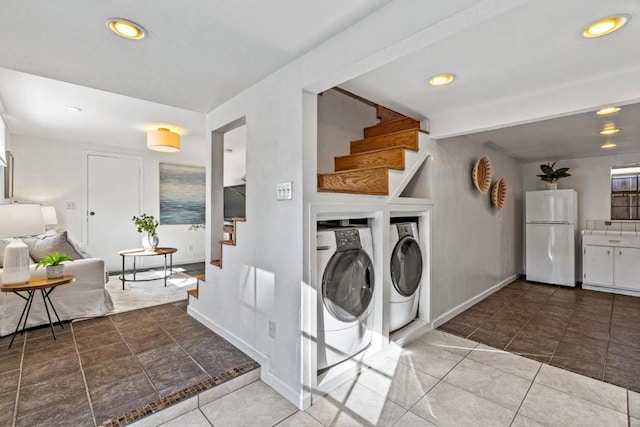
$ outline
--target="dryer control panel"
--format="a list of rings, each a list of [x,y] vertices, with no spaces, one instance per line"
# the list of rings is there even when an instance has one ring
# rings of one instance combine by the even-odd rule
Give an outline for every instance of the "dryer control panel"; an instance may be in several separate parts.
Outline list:
[[[361,249],[362,247],[360,240],[360,232],[356,229],[347,229],[343,230],[337,230],[335,231],[337,246],[337,251],[344,251],[356,249]]]

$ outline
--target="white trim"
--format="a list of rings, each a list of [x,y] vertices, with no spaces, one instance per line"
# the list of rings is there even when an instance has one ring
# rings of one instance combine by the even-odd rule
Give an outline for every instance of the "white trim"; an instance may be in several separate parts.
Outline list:
[[[583,281],[582,286],[583,289],[611,293],[640,297],[640,290],[636,290],[620,288],[614,287],[600,286],[589,284],[585,284]]]
[[[298,409],[303,410],[310,406],[310,396],[306,396],[302,389],[296,390],[290,387],[277,377],[272,374],[266,369],[261,369],[261,380],[267,384],[296,406]]]
[[[435,328],[445,323],[451,319],[487,297],[501,289],[518,278],[520,274],[514,274],[495,285],[472,298],[448,311],[432,321],[432,327]]]
[[[428,323],[419,319],[415,319],[415,320],[398,330],[393,332],[390,337],[391,341],[401,347],[403,347],[407,344],[424,335],[435,328],[432,323]]]
[[[225,328],[209,319],[190,305],[187,307],[187,313],[216,333],[221,336],[242,351],[261,365],[265,365],[268,361],[268,357],[254,348],[245,341]]]

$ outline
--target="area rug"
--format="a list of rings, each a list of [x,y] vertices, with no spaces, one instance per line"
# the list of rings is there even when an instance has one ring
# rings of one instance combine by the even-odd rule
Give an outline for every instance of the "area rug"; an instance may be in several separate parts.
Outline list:
[[[114,309],[110,314],[124,312],[168,303],[187,299],[187,290],[195,289],[196,285],[197,279],[174,268],[175,275],[168,279],[166,288],[162,278],[163,270],[152,270],[138,273],[136,278],[139,279],[159,277],[158,279],[142,282],[125,282],[125,291],[122,290],[122,283],[117,275],[110,276],[106,288],[111,296],[114,304]]]

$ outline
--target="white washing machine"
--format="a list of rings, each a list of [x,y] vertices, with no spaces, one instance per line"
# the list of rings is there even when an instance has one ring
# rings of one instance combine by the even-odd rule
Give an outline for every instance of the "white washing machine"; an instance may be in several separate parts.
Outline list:
[[[420,285],[423,268],[423,257],[419,243],[418,225],[414,222],[391,224],[390,231],[390,240],[392,249],[390,261],[391,288],[390,297],[390,332],[400,329],[415,319],[417,315],[419,301]]]
[[[375,281],[374,276],[372,234],[370,228],[343,228],[339,229],[317,230],[318,306],[317,369],[321,370],[346,360],[366,348],[371,343],[373,315],[373,302]]]

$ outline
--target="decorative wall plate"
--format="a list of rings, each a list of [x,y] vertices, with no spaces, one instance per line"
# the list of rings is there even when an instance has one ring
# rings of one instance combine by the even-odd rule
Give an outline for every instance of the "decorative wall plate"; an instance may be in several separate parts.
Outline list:
[[[483,194],[487,193],[491,185],[492,169],[490,161],[487,156],[483,156],[474,164],[472,172],[472,179],[475,187]]]
[[[492,204],[497,210],[501,210],[504,206],[506,202],[507,192],[507,188],[506,181],[501,178],[494,182],[491,194],[491,198]]]

